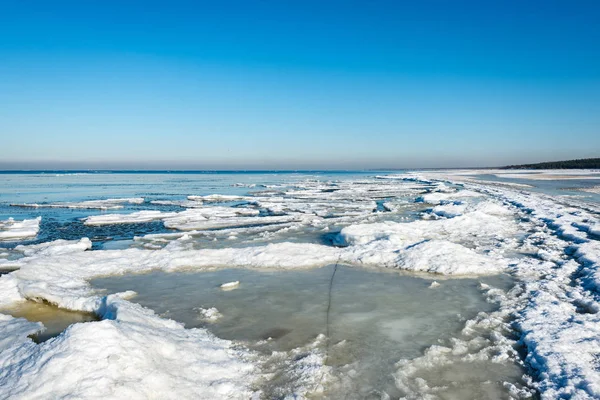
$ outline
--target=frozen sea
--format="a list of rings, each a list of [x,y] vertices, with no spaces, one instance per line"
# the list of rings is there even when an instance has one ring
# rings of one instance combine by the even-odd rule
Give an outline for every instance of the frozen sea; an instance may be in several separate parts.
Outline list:
[[[596,398],[600,397],[600,320],[599,316],[600,260],[600,172],[594,171],[448,170],[444,171],[252,172],[48,172],[0,173],[0,398],[306,398],[391,399]]]

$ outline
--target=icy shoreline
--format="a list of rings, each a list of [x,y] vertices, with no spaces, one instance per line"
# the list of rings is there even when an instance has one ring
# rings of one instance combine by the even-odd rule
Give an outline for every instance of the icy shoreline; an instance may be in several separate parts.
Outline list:
[[[0,307],[26,299],[50,302],[66,309],[96,312],[103,321],[73,325],[59,337],[37,346],[26,336],[42,328],[39,324],[2,315],[0,327],[7,339],[0,342],[3,369],[0,373],[0,393],[18,397],[61,396],[78,386],[77,397],[121,397],[135,392],[145,399],[150,391],[183,397],[216,398],[249,398],[256,389],[251,385],[262,377],[250,352],[199,329],[188,330],[126,300],[126,296],[99,296],[91,290],[88,281],[96,277],[158,270],[169,271],[228,267],[257,268],[314,268],[339,262],[349,265],[391,268],[453,276],[491,274],[507,271],[520,281],[510,293],[484,289],[502,305],[499,312],[467,322],[462,337],[450,348],[433,347],[420,359],[400,361],[396,376],[397,386],[407,393],[435,395],[440,388],[415,384],[422,369],[439,362],[464,362],[478,357],[500,363],[519,358],[514,349],[517,343],[508,338],[512,330],[508,324],[512,321],[527,351],[526,364],[533,370],[533,385],[545,399],[561,397],[592,398],[600,396],[600,374],[597,367],[597,350],[600,346],[598,290],[600,283],[597,213],[503,184],[479,183],[464,179],[462,174],[428,172],[416,175],[388,176],[378,182],[364,181],[337,186],[308,182],[287,193],[290,199],[270,197],[259,198],[235,197],[270,209],[275,215],[259,216],[255,208],[203,207],[203,203],[233,200],[226,196],[189,197],[194,206],[179,213],[144,212],[92,217],[85,223],[98,224],[160,219],[180,230],[226,228],[235,232],[249,230],[248,226],[273,224],[283,230],[292,224],[324,226],[332,220],[346,223],[334,238],[335,247],[323,244],[283,242],[257,246],[195,249],[189,234],[154,235],[146,239],[168,243],[157,250],[136,249],[91,251],[91,240],[59,241],[15,248],[23,257],[12,261],[0,260],[0,267],[16,271],[0,276]],[[377,201],[386,200],[390,211],[403,206],[402,199],[406,191],[422,194],[417,200],[432,206],[413,222],[370,220]],[[295,393],[300,396],[316,387],[314,379],[327,371],[322,356],[312,353],[314,358],[305,378],[309,382]],[[50,383],[66,373],[59,359],[82,352],[77,369],[52,392]],[[486,342],[474,334],[478,327],[491,326],[498,336]],[[137,371],[124,371],[118,360],[134,356]],[[115,347],[101,349],[92,338],[97,334]],[[529,397],[529,391],[513,388],[514,397]],[[92,369],[95,362],[106,366],[109,375]],[[187,372],[167,376],[161,368],[164,363],[170,370]],[[145,355],[141,338],[153,341]],[[103,383],[98,385],[88,382],[88,376],[97,376]],[[146,376],[160,377],[155,385]],[[333,214],[328,209],[340,201]],[[436,181],[451,183],[455,188]]]

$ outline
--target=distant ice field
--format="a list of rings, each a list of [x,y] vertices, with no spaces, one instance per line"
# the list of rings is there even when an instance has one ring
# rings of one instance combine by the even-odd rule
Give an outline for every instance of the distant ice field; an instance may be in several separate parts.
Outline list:
[[[0,366],[0,398],[241,398],[455,399],[600,398],[600,316],[600,226],[599,175],[597,171],[438,170],[434,171],[315,172],[87,173],[0,173]]]

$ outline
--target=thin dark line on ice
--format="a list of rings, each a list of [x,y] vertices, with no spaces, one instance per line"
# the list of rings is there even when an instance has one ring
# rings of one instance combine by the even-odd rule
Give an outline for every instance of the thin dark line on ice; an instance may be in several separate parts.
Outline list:
[[[332,290],[335,276],[338,268],[339,262],[341,258],[341,253],[334,266],[334,269],[330,279],[328,291],[328,304],[326,312],[326,339],[327,343],[326,347],[325,362],[326,364],[329,354],[330,342],[330,314],[332,299]]]

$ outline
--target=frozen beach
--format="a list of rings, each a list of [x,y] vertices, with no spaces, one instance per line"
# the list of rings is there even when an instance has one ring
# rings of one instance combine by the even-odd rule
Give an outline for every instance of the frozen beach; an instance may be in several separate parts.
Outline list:
[[[439,170],[398,172],[214,173],[38,173],[0,174],[0,398],[240,398],[457,399],[600,398],[600,215],[600,171]]]

